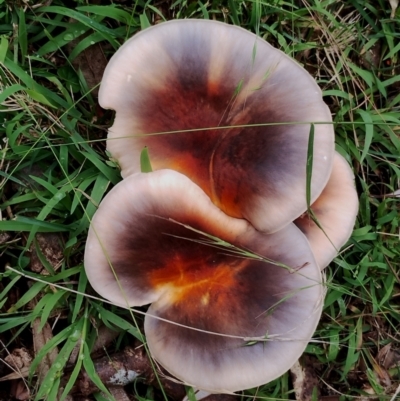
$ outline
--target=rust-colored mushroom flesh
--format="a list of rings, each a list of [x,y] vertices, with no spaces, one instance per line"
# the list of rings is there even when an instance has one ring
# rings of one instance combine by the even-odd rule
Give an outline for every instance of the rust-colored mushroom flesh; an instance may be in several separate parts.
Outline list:
[[[330,112],[322,100],[321,91],[311,76],[293,60],[255,35],[240,28],[213,21],[197,20],[174,20],[145,30],[126,42],[112,58],[105,71],[98,100],[103,107],[117,110],[114,125],[110,128],[107,144],[108,149],[121,166],[123,178],[140,171],[139,155],[144,146],[148,147],[153,169],[173,169],[187,176],[204,190],[215,205],[232,217],[245,218],[260,231],[273,232],[287,225],[306,210],[306,163],[311,121],[315,123],[314,151],[311,192],[313,201],[319,196],[330,175],[334,148],[333,133]]]
[[[321,269],[325,268],[333,259],[341,248],[349,238],[352,232],[355,222],[358,210],[359,203],[354,181],[354,175],[350,167],[347,162],[339,153],[335,152],[332,172],[329,181],[319,197],[311,206],[311,208],[317,220],[318,224],[306,213],[294,222],[301,230],[305,234],[309,241],[317,262]]]
[[[152,303],[145,318],[145,332],[152,356],[172,374],[186,383],[211,392],[231,392],[263,384],[278,377],[291,367],[304,350],[314,331],[320,316],[323,293],[320,272],[306,238],[293,223],[273,234],[260,233],[244,220],[229,217],[217,208],[200,188],[182,174],[168,169],[145,174],[135,174],[122,181],[106,196],[92,220],[85,255],[85,266],[90,283],[102,296],[124,307]]]

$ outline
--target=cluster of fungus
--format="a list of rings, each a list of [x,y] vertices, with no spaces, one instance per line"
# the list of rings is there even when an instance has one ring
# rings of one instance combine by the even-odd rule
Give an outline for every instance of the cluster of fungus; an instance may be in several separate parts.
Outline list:
[[[352,172],[346,161],[334,149],[334,134],[330,113],[314,80],[302,67],[258,37],[240,28],[213,21],[195,20],[177,20],[149,28],[130,39],[112,58],[105,71],[99,95],[100,106],[116,110],[115,122],[109,131],[107,148],[120,165],[124,179],[108,193],[92,220],[85,253],[85,267],[90,282],[97,292],[121,307],[150,305],[144,320],[144,329],[151,354],[165,369],[185,383],[213,393],[232,392],[261,385],[278,377],[291,367],[304,350],[320,318],[324,294],[321,270],[330,263],[350,235],[357,210],[357,199]],[[148,148],[153,172],[140,172],[140,155],[144,146]],[[314,128],[311,171],[307,169],[311,124]]]

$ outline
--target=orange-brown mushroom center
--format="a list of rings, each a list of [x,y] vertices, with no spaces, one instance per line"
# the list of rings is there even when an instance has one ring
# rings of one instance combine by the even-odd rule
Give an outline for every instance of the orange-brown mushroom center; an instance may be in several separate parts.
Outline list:
[[[210,300],[211,294],[216,304],[224,304],[224,298],[223,294],[228,294],[230,288],[234,288],[237,283],[237,274],[248,265],[248,260],[241,259],[225,260],[218,261],[217,258],[211,258],[207,260],[194,260],[186,255],[186,258],[176,254],[168,262],[168,266],[162,269],[157,270],[150,272],[150,282],[152,287],[156,289],[164,287],[169,287],[169,301],[173,303],[188,302],[196,304],[198,306],[207,306]]]

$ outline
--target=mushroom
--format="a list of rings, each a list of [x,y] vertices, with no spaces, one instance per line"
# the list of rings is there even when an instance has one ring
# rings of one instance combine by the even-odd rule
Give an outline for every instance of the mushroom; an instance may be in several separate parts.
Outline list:
[[[316,201],[311,205],[311,209],[317,220],[317,224],[307,212],[293,222],[301,229],[309,241],[318,265],[323,269],[331,262],[341,248],[349,238],[353,229],[358,210],[358,198],[354,182],[354,175],[347,162],[339,153],[335,152],[333,163],[333,170],[326,186]]]
[[[244,218],[259,230],[270,233],[278,231],[306,211],[306,161],[310,135],[310,123],[315,123],[314,150],[310,201],[315,202],[330,177],[334,148],[334,134],[329,110],[322,100],[321,91],[311,76],[293,60],[255,35],[241,28],[214,21],[200,20],[176,20],[157,25],[139,33],[125,43],[114,55],[106,68],[99,93],[99,101],[102,107],[116,110],[116,118],[108,134],[107,148],[120,165],[123,178],[140,171],[139,155],[144,146],[148,147],[154,169],[173,169],[187,176],[204,190],[214,204],[231,217]]]
[[[213,21],[179,20],[152,27],[130,39],[113,57],[105,72],[99,95],[101,106],[116,110],[116,118],[109,132],[107,147],[113,157],[119,161],[124,179],[104,199],[92,221],[85,252],[85,266],[89,280],[96,291],[117,305],[124,307],[150,305],[144,323],[149,348],[154,358],[171,373],[187,384],[209,392],[231,392],[257,386],[273,380],[289,369],[304,350],[315,329],[321,312],[323,291],[320,269],[327,265],[350,234],[357,208],[352,173],[339,156],[335,156],[331,116],[318,87],[308,73],[288,57],[256,36],[240,28]],[[311,207],[322,229],[307,217],[307,159],[312,148]],[[140,154],[144,146],[148,146],[154,173],[140,174]],[[339,185],[348,191],[339,204],[336,191]],[[335,226],[346,225],[344,234],[335,234]],[[314,127],[313,144],[310,132],[312,123]],[[346,203],[345,217],[339,215]],[[342,175],[347,174],[345,181],[338,184]]]
[[[276,233],[268,234],[258,232],[247,221],[227,216],[213,204],[205,192],[184,175],[172,170],[160,170],[155,172],[132,174],[113,188],[101,203],[91,222],[85,253],[85,268],[90,282],[96,291],[117,305],[127,307],[151,304],[145,317],[144,327],[149,348],[153,357],[172,374],[188,384],[213,393],[236,391],[260,385],[277,378],[290,368],[304,350],[316,327],[321,313],[323,294],[321,275],[307,240],[298,228],[292,223]]]

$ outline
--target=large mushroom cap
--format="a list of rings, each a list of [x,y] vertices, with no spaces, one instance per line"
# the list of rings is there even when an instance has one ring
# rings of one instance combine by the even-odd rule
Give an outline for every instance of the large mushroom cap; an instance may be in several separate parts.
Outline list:
[[[172,170],[160,170],[156,172],[146,174],[140,173],[131,176],[117,184],[102,201],[92,220],[88,235],[85,251],[85,269],[89,280],[95,290],[113,303],[123,307],[144,305],[156,301],[160,295],[160,288],[141,281],[148,279],[147,275],[151,268],[160,268],[168,263],[169,257],[168,253],[172,251],[179,254],[180,248],[175,246],[175,238],[170,236],[182,232],[190,238],[196,234],[167,219],[173,219],[182,224],[188,224],[216,237],[222,237],[228,241],[235,241],[239,235],[243,235],[251,228],[245,220],[230,218],[213,205],[205,193],[185,176]],[[188,247],[189,241],[185,240],[183,249]],[[175,227],[167,232],[164,227]],[[171,265],[178,261],[171,260]]]
[[[345,159],[340,154],[336,152],[334,157],[332,173],[326,186],[321,194],[311,207],[320,227],[313,220],[307,213],[294,221],[294,222],[301,230],[305,234],[309,241],[317,262],[321,269],[325,268],[332,260],[351,235],[355,222],[358,210],[359,203],[354,181],[354,175],[350,167]]]
[[[320,316],[323,295],[320,270],[315,261],[307,240],[293,223],[274,234],[261,234],[243,220],[228,217],[213,204],[202,190],[182,174],[169,170],[161,170],[152,173],[132,175],[114,187],[101,204],[92,221],[85,253],[85,266],[90,283],[103,296],[121,306],[132,306],[152,303],[145,319],[145,331],[152,356],[171,373],[186,383],[213,392],[230,392],[260,385],[276,378],[290,368],[303,351],[314,331]],[[216,240],[214,236],[257,254],[252,257],[240,250]]]
[[[185,174],[205,191],[214,203],[230,216],[247,219],[258,229],[267,232],[277,231],[306,211],[306,162],[310,128],[310,122],[316,122],[311,192],[312,202],[319,196],[330,175],[334,146],[330,112],[322,100],[321,92],[311,76],[293,60],[255,35],[241,28],[213,21],[199,20],[174,20],[145,30],[126,42],[112,58],[105,71],[99,95],[100,105],[117,111],[114,124],[109,131],[107,146],[113,157],[120,162],[123,178],[140,171],[139,156],[144,146],[148,146],[153,169],[170,168]]]

